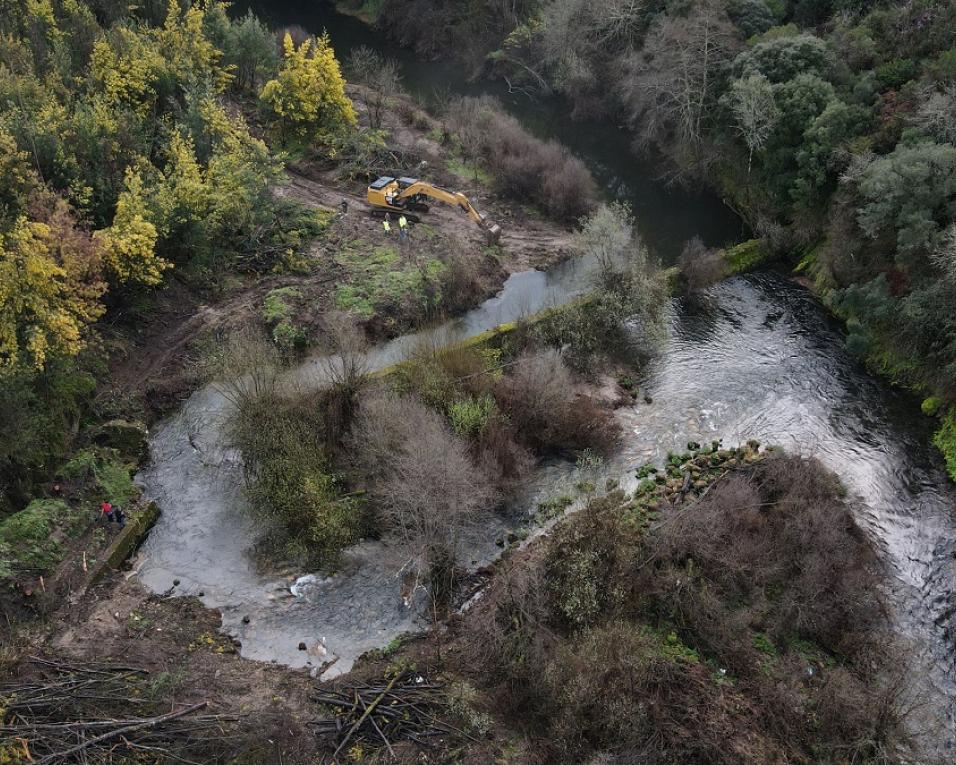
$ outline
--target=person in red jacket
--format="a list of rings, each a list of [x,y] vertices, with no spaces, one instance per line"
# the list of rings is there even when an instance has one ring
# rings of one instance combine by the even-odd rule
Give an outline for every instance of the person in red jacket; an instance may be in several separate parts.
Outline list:
[[[104,516],[108,522],[112,522],[114,517],[114,512],[111,503],[107,501],[103,501],[101,504],[101,510]]]

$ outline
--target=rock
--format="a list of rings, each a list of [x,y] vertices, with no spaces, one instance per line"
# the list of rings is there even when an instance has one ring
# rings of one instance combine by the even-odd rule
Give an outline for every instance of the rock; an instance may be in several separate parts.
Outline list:
[[[504,539],[500,537],[495,540],[495,542],[496,546],[500,547],[504,547],[505,543]]]
[[[307,646],[305,642],[301,640],[298,644],[298,650],[301,651],[305,651],[307,650]]]
[[[644,399],[645,404],[649,404],[648,405],[653,403],[653,400],[651,396],[647,395],[645,395],[643,401]]]
[[[94,442],[102,446],[115,449],[123,456],[142,464],[148,456],[148,430],[142,422],[119,419],[114,419],[102,424],[96,431],[93,437]]]
[[[199,591],[198,593],[198,597],[204,597],[204,591]]]
[[[251,620],[250,616],[246,615],[242,618],[242,623],[245,624],[249,624]]]
[[[512,531],[508,531],[506,539],[509,544],[514,543],[518,541],[518,535]]]
[[[180,584],[180,580],[178,579],[174,579],[173,582],[173,586],[179,586]]]

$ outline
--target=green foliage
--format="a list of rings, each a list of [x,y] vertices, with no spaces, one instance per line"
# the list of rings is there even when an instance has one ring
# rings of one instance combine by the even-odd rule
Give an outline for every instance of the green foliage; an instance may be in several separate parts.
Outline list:
[[[242,452],[247,474],[246,491],[254,517],[264,523],[272,543],[280,553],[296,557],[313,565],[334,566],[340,551],[357,540],[365,529],[362,509],[357,500],[343,495],[339,479],[334,473],[322,439],[325,425],[321,412],[305,401],[288,401],[268,392],[256,397],[244,397],[233,424],[233,439]]]
[[[262,319],[269,324],[274,324],[288,319],[292,316],[293,308],[289,302],[301,298],[301,291],[294,287],[284,287],[271,290],[265,297],[262,312]]]
[[[0,580],[15,577],[21,572],[33,576],[47,572],[61,561],[64,550],[62,542],[63,535],[84,516],[79,516],[65,503],[59,500],[34,500],[23,510],[0,521]]]
[[[942,425],[936,433],[934,437],[934,442],[937,447],[942,452],[945,459],[948,472],[951,478],[956,482],[956,409],[951,408],[947,414],[943,417]]]
[[[907,82],[919,76],[919,65],[911,59],[895,59],[879,66],[875,71],[877,80],[883,89],[897,89]]]
[[[84,482],[84,495],[94,502],[106,501],[122,507],[128,505],[139,496],[141,490],[133,483],[131,467],[120,461],[117,454],[112,450],[91,448],[79,451],[57,471],[67,480]]]
[[[272,116],[274,123],[284,138],[290,137],[326,139],[355,125],[357,118],[351,102],[345,94],[345,82],[328,36],[307,40],[297,48],[288,32],[283,41],[284,60],[276,78],[266,82],[260,94],[260,100]]]
[[[740,274],[757,268],[768,260],[771,254],[759,239],[751,239],[729,248],[723,251],[723,258],[731,274]]]
[[[764,40],[739,55],[733,65],[735,75],[741,77],[760,73],[773,83],[785,83],[800,75],[826,77],[830,66],[830,56],[824,41],[811,34],[801,34],[796,36],[778,37]]]
[[[939,413],[943,405],[942,399],[937,396],[931,396],[924,399],[921,404],[921,411],[928,416],[934,416]]]
[[[935,250],[941,240],[944,221],[956,220],[956,146],[926,141],[912,145],[899,144],[888,156],[876,158],[861,167],[855,189],[858,195],[857,220],[864,234],[874,241],[886,235],[895,239],[897,264],[918,272],[926,268],[928,255]]]
[[[478,437],[483,433],[495,411],[495,402],[491,396],[465,398],[451,404],[448,410],[449,420],[453,428],[458,435],[471,438]]]

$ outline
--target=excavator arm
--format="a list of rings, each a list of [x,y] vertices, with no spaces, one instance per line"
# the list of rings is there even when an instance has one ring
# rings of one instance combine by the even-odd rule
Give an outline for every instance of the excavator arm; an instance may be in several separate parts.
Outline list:
[[[380,178],[368,188],[368,200],[375,208],[400,212],[405,210],[408,206],[416,204],[423,196],[464,210],[471,220],[482,228],[492,242],[497,242],[501,232],[500,227],[490,221],[472,205],[468,197],[460,192],[451,191],[417,179],[402,179]]]

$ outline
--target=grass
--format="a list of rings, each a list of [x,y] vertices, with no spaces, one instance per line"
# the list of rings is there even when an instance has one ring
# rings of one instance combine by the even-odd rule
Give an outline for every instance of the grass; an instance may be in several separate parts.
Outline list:
[[[390,305],[405,305],[412,304],[424,309],[432,302],[438,302],[439,297],[428,294],[436,288],[438,279],[446,267],[438,259],[429,259],[420,264],[404,260],[394,245],[383,245],[367,250],[360,241],[342,248],[336,256],[337,263],[347,271],[350,283],[339,286],[336,292],[336,303],[339,308],[355,313],[364,318],[370,318]]]
[[[85,519],[85,515],[72,509],[62,500],[33,500],[24,510],[0,521],[0,579],[11,579],[21,572],[44,573],[58,564],[64,556],[64,547],[54,533],[62,526],[75,526]]]
[[[465,180],[472,182],[476,180],[482,185],[489,186],[493,183],[493,178],[491,174],[475,163],[468,163],[463,160],[456,158],[451,158],[446,161],[447,170]]]

